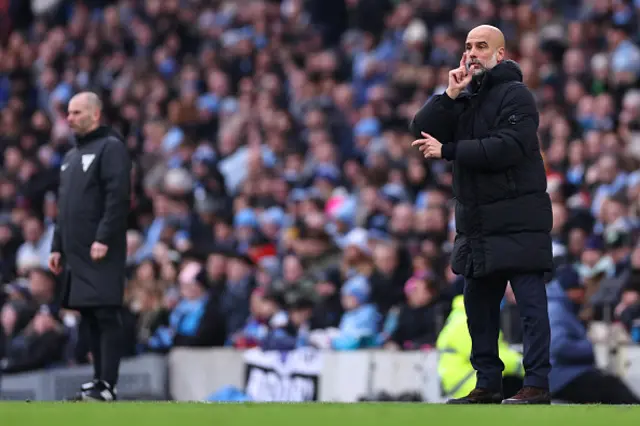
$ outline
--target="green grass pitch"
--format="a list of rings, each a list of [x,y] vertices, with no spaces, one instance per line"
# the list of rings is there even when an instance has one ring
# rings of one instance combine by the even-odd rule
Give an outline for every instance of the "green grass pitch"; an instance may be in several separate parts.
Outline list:
[[[5,402],[0,404],[0,425],[5,426],[73,426],[77,425],[106,426],[181,426],[202,425],[231,426],[236,425],[259,426],[380,426],[385,425],[492,426],[543,426],[640,425],[640,407],[618,406],[456,406],[421,404],[381,403],[337,404],[261,404],[153,403],[134,403],[124,402],[112,404],[84,403]]]

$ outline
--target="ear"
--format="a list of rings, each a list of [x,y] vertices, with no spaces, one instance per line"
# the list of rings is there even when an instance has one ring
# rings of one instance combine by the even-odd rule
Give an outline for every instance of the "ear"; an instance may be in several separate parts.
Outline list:
[[[497,55],[496,55],[498,64],[499,63],[502,62],[505,58],[505,48],[503,47],[499,47],[497,51]]]

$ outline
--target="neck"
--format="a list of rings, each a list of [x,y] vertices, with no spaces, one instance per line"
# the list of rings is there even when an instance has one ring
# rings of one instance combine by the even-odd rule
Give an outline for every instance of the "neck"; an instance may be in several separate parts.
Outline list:
[[[78,132],[78,136],[83,137],[89,134],[94,131],[100,127],[99,123],[95,123],[82,133]]]

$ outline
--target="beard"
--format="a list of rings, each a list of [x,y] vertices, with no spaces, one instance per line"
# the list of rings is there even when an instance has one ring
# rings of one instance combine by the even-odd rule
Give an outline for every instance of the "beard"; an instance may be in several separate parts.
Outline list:
[[[472,59],[467,61],[466,65],[467,69],[473,73],[473,78],[482,77],[486,72],[490,70],[498,64],[497,55],[496,51],[492,56],[486,63],[482,63],[479,59]],[[473,65],[477,65],[478,67],[472,70],[471,67]]]

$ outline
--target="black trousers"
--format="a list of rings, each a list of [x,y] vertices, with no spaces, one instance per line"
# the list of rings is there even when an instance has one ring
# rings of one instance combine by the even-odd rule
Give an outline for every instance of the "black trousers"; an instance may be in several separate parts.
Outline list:
[[[504,366],[499,357],[498,338],[500,331],[500,305],[506,289],[507,281],[511,283],[518,306],[522,323],[524,352],[523,359],[525,375],[522,385],[548,389],[548,376],[551,368],[550,361],[550,330],[545,283],[541,272],[540,274],[497,274],[479,279],[465,279],[464,299],[472,345],[471,362],[477,373],[477,387],[497,391],[502,390],[502,373]]]
[[[553,394],[553,397],[564,401],[581,404],[594,404],[598,403],[603,404],[621,405],[626,404],[640,404],[640,400],[628,387],[622,380],[615,376],[597,370],[587,372],[579,376],[568,384],[561,390]]]
[[[93,360],[94,372],[94,379],[105,381],[113,387],[117,384],[120,362],[122,356],[123,342],[123,326],[121,309],[113,307],[106,308],[86,308],[80,310],[82,320],[80,325],[85,329],[81,331],[89,338],[89,345]]]

